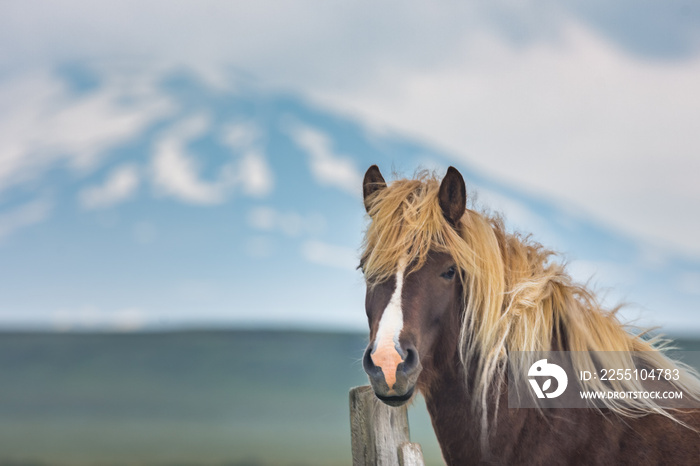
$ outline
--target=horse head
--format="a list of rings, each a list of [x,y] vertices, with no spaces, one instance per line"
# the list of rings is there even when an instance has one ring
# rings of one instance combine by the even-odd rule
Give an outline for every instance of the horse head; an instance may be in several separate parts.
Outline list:
[[[410,247],[402,255],[399,244],[370,244],[363,257],[363,272],[367,261],[372,259],[372,248],[397,248],[391,274],[385,274],[376,280],[368,280],[365,304],[370,331],[370,342],[364,354],[363,365],[376,396],[388,405],[399,406],[411,399],[417,385],[430,377],[424,373],[431,373],[436,359],[450,356],[439,348],[456,347],[459,334],[463,294],[462,281],[463,276],[449,252],[432,249],[421,257],[417,257]],[[440,222],[446,222],[448,228],[457,228],[465,211],[466,193],[464,180],[456,169],[450,166],[437,191],[438,209],[433,216],[441,216]],[[364,204],[373,222],[381,215],[394,215],[399,206],[384,205],[379,208],[376,204],[387,186],[378,168],[372,165],[365,174],[363,185]]]

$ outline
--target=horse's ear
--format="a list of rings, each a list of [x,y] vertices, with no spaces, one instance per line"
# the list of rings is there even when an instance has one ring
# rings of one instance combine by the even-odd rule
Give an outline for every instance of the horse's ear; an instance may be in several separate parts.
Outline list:
[[[377,165],[371,165],[368,169],[364,176],[363,185],[363,190],[364,204],[367,211],[369,213],[371,206],[368,199],[371,195],[383,189],[387,186],[385,181]]]
[[[459,221],[464,214],[466,207],[466,189],[464,179],[458,170],[450,165],[446,174],[441,183],[438,194],[439,204],[446,219],[450,224],[456,227]]]

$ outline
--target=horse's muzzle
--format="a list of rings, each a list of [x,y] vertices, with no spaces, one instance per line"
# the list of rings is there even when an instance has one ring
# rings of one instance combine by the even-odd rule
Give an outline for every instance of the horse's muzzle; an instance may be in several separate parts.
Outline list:
[[[363,367],[369,378],[370,383],[378,399],[390,406],[400,406],[404,404],[412,398],[414,391],[415,385],[422,368],[419,360],[418,353],[412,345],[407,345],[406,349],[401,351],[402,360],[396,367],[393,379],[395,380],[391,387],[388,385],[383,368],[375,365],[372,356],[373,346],[371,343],[365,351],[363,359]],[[393,370],[392,367],[387,370]]]

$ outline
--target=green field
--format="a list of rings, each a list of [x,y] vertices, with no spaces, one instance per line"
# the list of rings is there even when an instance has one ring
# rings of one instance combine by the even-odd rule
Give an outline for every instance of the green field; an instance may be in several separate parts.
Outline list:
[[[0,464],[33,465],[324,465],[351,464],[348,404],[348,388],[367,383],[359,360],[367,340],[359,334],[244,331],[111,334],[0,333]],[[413,441],[421,442],[428,464],[441,464],[440,456],[422,400],[409,409]],[[700,350],[699,341],[678,341],[685,349]]]

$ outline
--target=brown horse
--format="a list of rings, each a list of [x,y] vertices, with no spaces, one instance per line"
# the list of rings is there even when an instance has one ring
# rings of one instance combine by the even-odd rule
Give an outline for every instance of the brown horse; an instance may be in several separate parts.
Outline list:
[[[582,359],[573,363],[576,370],[586,366],[592,351],[641,352],[646,367],[685,370],[684,366],[667,358],[654,341],[627,332],[615,317],[615,312],[602,309],[590,291],[572,281],[562,265],[549,260],[553,253],[521,236],[507,233],[500,219],[466,208],[466,186],[460,173],[451,166],[441,182],[426,173],[413,180],[396,180],[389,187],[375,165],[366,172],[363,184],[364,203],[371,220],[366,232],[361,265],[367,284],[366,307],[371,339],[362,361],[377,398],[395,407],[408,402],[417,390],[423,394],[446,464],[700,464],[700,410],[665,409],[654,400],[630,401],[604,401],[604,407],[577,409],[516,409],[508,407],[508,371],[528,376],[513,358],[514,352],[559,350],[576,352]],[[691,375],[678,385],[691,399],[700,399],[698,379]],[[583,384],[592,389],[601,388],[603,382],[592,380]],[[621,381],[622,389],[635,389],[633,382]]]

